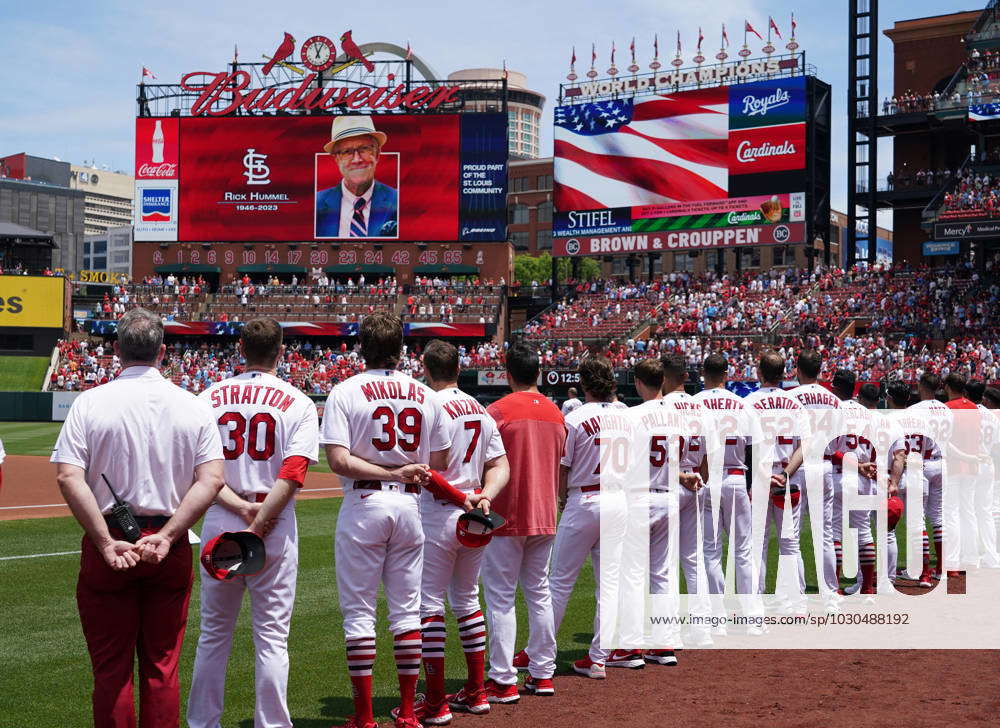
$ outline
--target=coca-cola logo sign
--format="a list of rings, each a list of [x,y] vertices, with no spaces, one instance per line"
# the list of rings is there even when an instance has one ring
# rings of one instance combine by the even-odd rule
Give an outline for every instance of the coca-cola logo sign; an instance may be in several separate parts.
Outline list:
[[[758,159],[762,158],[786,155],[793,155],[797,153],[796,146],[787,140],[783,143],[779,145],[766,142],[754,147],[749,141],[745,140],[738,144],[736,152],[736,160],[742,163],[750,163]]]
[[[159,164],[142,163],[137,170],[137,176],[151,179],[160,178],[165,179],[177,177],[177,164],[164,162]]]

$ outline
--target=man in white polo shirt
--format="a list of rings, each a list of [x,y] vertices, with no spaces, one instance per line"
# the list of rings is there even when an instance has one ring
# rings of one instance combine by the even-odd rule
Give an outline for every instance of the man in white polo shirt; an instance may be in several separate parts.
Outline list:
[[[93,710],[95,728],[116,728],[136,725],[133,697],[133,668],[138,654],[141,722],[144,728],[175,728],[179,723],[178,665],[193,577],[188,529],[204,513],[223,485],[223,455],[219,433],[207,405],[162,377],[157,368],[165,353],[162,320],[147,310],[136,307],[120,319],[115,352],[121,357],[123,370],[116,380],[82,393],[71,406],[52,455],[62,495],[85,531],[76,599],[94,673]],[[130,542],[112,514],[116,497],[129,506],[142,532],[136,543]]]

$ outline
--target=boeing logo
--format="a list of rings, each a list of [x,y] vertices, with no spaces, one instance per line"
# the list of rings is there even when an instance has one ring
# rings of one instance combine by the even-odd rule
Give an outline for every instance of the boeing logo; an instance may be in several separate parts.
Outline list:
[[[760,97],[751,94],[744,97],[743,102],[743,116],[766,116],[769,110],[786,105],[791,101],[788,92],[778,87],[771,95]]]

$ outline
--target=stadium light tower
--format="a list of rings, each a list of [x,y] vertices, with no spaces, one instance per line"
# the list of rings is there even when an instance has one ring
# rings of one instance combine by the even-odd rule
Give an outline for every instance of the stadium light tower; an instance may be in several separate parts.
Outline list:
[[[870,266],[876,261],[877,215],[877,150],[878,140],[876,130],[878,111],[878,0],[850,0],[848,112],[848,187],[847,194],[848,222],[846,234],[846,265],[854,263],[859,242],[867,245],[867,261]],[[864,208],[864,218],[867,222],[867,229],[857,234],[858,207]]]

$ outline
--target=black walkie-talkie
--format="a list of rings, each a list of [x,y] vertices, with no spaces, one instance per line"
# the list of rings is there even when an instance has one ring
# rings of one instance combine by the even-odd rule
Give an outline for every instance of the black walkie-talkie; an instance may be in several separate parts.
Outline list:
[[[125,540],[135,544],[141,537],[141,530],[137,521],[127,504],[120,499],[105,476],[102,472],[101,476],[115,500],[115,505],[112,510],[112,515],[116,521],[120,529],[125,533]]]

